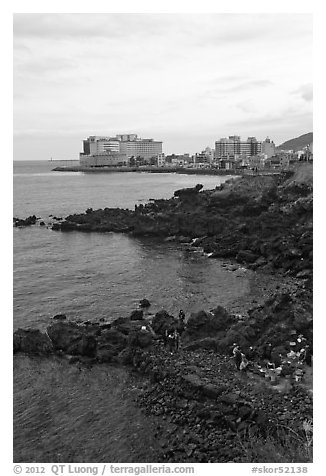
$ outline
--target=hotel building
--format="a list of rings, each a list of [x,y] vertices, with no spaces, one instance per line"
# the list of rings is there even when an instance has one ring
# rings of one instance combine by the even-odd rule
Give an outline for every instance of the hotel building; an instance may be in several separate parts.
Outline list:
[[[137,136],[137,134],[121,134],[114,137],[98,136],[90,136],[85,140],[83,142],[83,151],[80,155],[80,164],[87,166],[119,165],[128,164],[131,157],[139,157],[145,160],[145,161],[162,154],[162,142],[151,139],[142,139]]]

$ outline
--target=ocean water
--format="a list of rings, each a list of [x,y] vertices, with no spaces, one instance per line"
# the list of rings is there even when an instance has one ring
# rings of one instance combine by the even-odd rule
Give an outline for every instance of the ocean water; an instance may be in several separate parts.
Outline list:
[[[102,317],[109,319],[129,315],[141,298],[147,297],[152,304],[151,313],[163,308],[175,314],[182,308],[188,313],[203,308],[212,308],[218,304],[226,305],[250,291],[246,270],[233,272],[222,266],[222,261],[210,259],[200,253],[186,251],[184,246],[153,239],[136,239],[126,235],[109,233],[62,233],[36,225],[13,230],[14,250],[14,328],[37,327],[44,330],[55,313],[64,313],[70,318],[97,320]],[[153,462],[160,442],[155,439],[157,420],[141,412],[134,403],[133,395],[142,385],[125,369],[109,365],[98,365],[90,369],[69,364],[65,359],[28,357],[17,354],[14,358],[14,462]],[[49,215],[62,216],[92,208],[121,206],[133,208],[135,203],[144,203],[150,198],[170,198],[176,189],[201,183],[207,188],[214,188],[228,177],[133,173],[93,174],[51,172],[52,163],[46,162],[16,162],[14,166],[14,216],[23,218],[34,213],[48,224],[52,221]]]
[[[248,284],[245,277],[224,268],[218,260],[211,260],[199,253],[187,251],[184,246],[155,239],[136,239],[124,234],[102,233],[85,234],[76,232],[67,233],[55,232],[49,228],[37,226],[14,229],[14,327],[44,327],[55,313],[64,313],[69,318],[96,320],[103,317],[110,319],[128,315],[137,305],[140,299],[146,297],[152,304],[151,312],[164,308],[175,314],[182,308],[188,313],[204,308],[211,308],[218,304],[224,305],[246,292]],[[135,203],[144,203],[150,198],[170,198],[176,189],[195,185],[200,180],[206,189],[213,188],[228,178],[217,176],[192,176],[176,174],[117,173],[107,174],[95,174],[51,172],[52,162],[15,162],[14,167],[14,215],[22,218],[34,214],[50,223],[49,215],[64,217],[71,213],[84,211],[88,208],[113,207],[133,208]]]

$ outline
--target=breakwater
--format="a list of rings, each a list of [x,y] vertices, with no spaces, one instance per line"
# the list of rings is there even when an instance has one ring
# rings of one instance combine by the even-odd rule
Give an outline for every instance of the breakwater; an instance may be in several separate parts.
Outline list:
[[[62,166],[53,168],[53,171],[66,172],[100,173],[134,172],[143,173],[141,172],[152,173],[174,173],[192,175],[219,175],[223,176],[228,175],[233,175],[252,174],[252,171],[244,172],[240,170],[214,169],[209,169],[173,167],[152,167],[150,166],[134,167],[123,166],[119,167],[104,167],[66,166]]]

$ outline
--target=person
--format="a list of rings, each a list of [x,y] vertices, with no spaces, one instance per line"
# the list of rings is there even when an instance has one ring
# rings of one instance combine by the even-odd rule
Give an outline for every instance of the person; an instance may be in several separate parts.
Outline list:
[[[243,371],[246,370],[246,369],[248,365],[248,361],[244,353],[241,353],[241,360],[239,368],[239,370]]]
[[[175,348],[176,343],[175,340],[175,331],[171,331],[168,335],[167,340],[168,346],[168,350],[170,351],[171,355],[172,353]]]
[[[177,329],[175,329],[173,334],[174,340],[174,346],[175,350],[178,350],[179,348],[180,339],[180,335]]]
[[[240,370],[240,365],[242,361],[242,354],[239,345],[235,344],[234,343],[233,353],[235,364],[237,369]]]
[[[183,310],[181,309],[179,312],[179,317],[178,315],[179,320],[183,321],[184,323],[185,318],[185,314]]]
[[[304,349],[304,357],[303,361],[309,366],[311,367],[312,365],[312,354],[310,346],[307,344]]]
[[[263,347],[263,358],[270,360],[271,358],[272,346],[270,342],[267,342]]]
[[[163,335],[163,341],[164,347],[166,347],[168,343],[168,339],[169,333],[167,329],[165,329],[165,331]]]

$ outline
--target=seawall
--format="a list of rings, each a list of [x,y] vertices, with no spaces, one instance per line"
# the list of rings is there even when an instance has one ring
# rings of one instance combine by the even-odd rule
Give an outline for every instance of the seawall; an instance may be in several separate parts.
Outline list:
[[[142,173],[140,172],[155,173],[175,173],[193,175],[235,175],[237,176],[245,174],[252,174],[252,171],[231,170],[223,169],[207,169],[191,168],[169,167],[98,167],[72,166],[63,166],[54,168],[53,171],[68,172],[100,173],[135,172]]]

